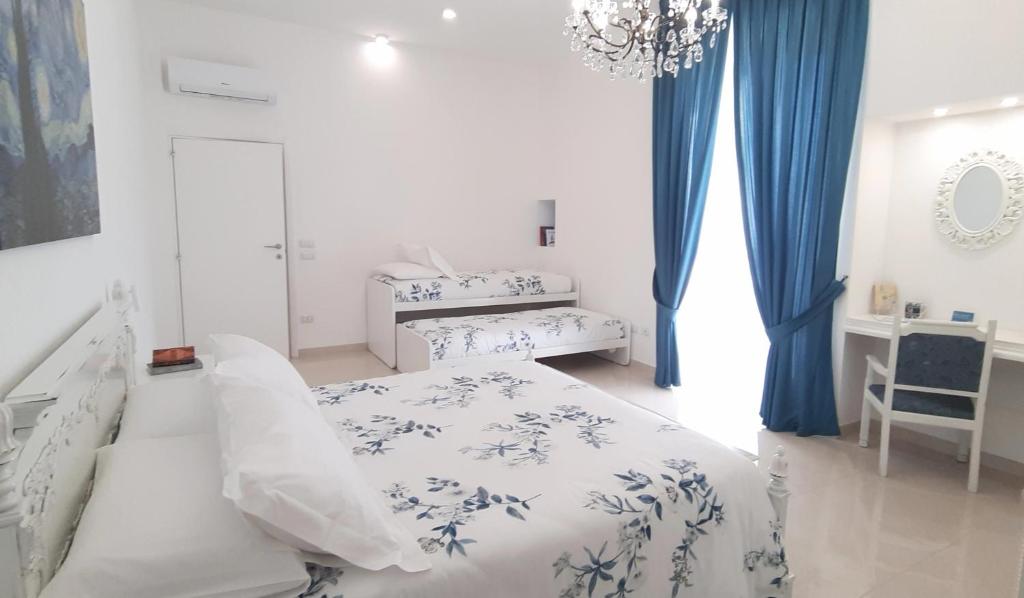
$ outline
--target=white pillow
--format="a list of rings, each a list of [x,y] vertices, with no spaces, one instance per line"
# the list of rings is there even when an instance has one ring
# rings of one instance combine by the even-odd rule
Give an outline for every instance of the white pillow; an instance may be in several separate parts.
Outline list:
[[[217,387],[216,407],[224,473],[224,494],[270,534],[301,550],[337,556],[354,565],[371,570],[379,570],[395,564],[408,572],[430,569],[430,563],[413,537],[384,503],[383,496],[366,482],[347,448],[342,445],[317,408],[307,408],[271,388],[258,386],[234,377],[214,374],[212,378]]]
[[[275,389],[289,396],[294,396],[316,408],[316,400],[302,377],[288,360],[275,350],[251,338],[230,334],[211,334],[209,338],[217,364],[214,370],[218,373],[229,375],[244,379],[253,384],[265,386]]]
[[[411,262],[425,266],[435,268],[441,272],[447,277],[453,279],[457,279],[457,274],[450,264],[438,251],[431,247],[413,244],[402,243],[400,247],[406,259]]]
[[[143,438],[155,438],[186,435],[216,433],[216,416],[208,385],[204,384],[196,377],[152,381],[129,389],[120,426],[118,441]]]
[[[393,262],[379,266],[374,269],[374,273],[384,275],[399,280],[411,280],[437,278],[443,276],[442,272],[438,269],[411,262]]]
[[[301,552],[271,537],[248,521],[221,493],[221,475],[217,464],[218,444],[213,434],[116,442],[98,451],[95,487],[83,513],[65,562],[42,592],[42,598],[108,598],[117,596],[156,597],[213,596],[224,598],[297,594],[308,586],[309,580]]]

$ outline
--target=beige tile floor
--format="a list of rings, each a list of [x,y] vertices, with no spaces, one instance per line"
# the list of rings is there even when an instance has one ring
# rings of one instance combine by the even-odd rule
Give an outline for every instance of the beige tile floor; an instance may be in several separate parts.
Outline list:
[[[797,577],[797,598],[954,598],[1016,598],[1024,545],[1024,507],[1021,490],[1024,480],[983,469],[980,492],[973,496],[966,491],[966,467],[948,458],[894,439],[890,461],[890,476],[884,480],[877,475],[877,440],[867,449],[858,448],[855,438],[802,438],[762,430],[755,416],[737,412],[736,405],[725,400],[705,401],[682,390],[668,391],[655,387],[646,366],[621,367],[590,356],[567,356],[545,362],[625,400],[657,412],[730,445],[767,457],[778,444],[786,448],[790,463],[790,484],[793,491],[786,545],[791,566]],[[393,372],[365,350],[314,353],[296,360],[296,366],[311,385],[389,375]]]

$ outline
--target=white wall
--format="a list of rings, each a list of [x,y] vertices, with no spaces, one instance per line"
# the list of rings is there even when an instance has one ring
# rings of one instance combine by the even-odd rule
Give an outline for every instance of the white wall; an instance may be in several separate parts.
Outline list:
[[[397,45],[394,65],[377,67],[363,56],[365,40],[311,28],[157,0],[140,6],[140,26],[144,39],[145,101],[151,126],[145,150],[152,175],[154,273],[161,289],[155,306],[158,342],[173,343],[179,339],[171,165],[167,152],[171,135],[185,135],[282,141],[285,145],[292,276],[293,342],[299,349],[365,342],[363,283],[374,265],[396,258],[394,247],[400,241],[423,241],[437,246],[458,269],[541,266],[583,278],[584,306],[626,317],[650,331],[655,316],[649,287],[653,266],[650,212],[650,88],[623,81],[613,82],[584,68],[575,54],[543,69],[528,63],[505,63],[431,48]],[[259,67],[276,81],[280,100],[276,107],[241,105],[169,95],[162,88],[160,65],[170,55]],[[557,199],[558,243],[556,248],[537,247],[537,203],[538,199]],[[653,338],[637,336],[636,359],[653,363]],[[299,238],[316,242],[317,261],[297,261]],[[298,325],[299,315],[314,315],[314,325]]]
[[[631,81],[610,81],[606,74],[592,72],[582,64],[579,55],[568,52],[548,68],[544,100],[551,121],[545,139],[549,145],[545,154],[552,198],[557,198],[557,247],[535,249],[545,268],[582,278],[583,307],[630,319],[638,334],[634,334],[633,359],[648,364],[654,364],[654,330],[655,310],[651,284],[654,266],[651,173],[651,86]]]
[[[1024,3],[1019,0],[973,0],[966,2],[951,0],[877,0],[872,2],[866,84],[868,91],[864,108],[870,118],[885,118],[922,112],[928,113],[933,107],[992,97],[1024,93],[1024,71],[1019,62],[1024,53],[1024,36],[1020,33],[1024,22]]]
[[[178,317],[171,161],[167,154],[171,135],[184,135],[282,141],[285,145],[292,276],[293,345],[303,348],[365,342],[364,282],[375,265],[396,258],[394,247],[400,241],[423,241],[437,246],[458,269],[524,266],[536,262],[536,200],[551,196],[539,174],[553,156],[543,118],[529,118],[540,113],[540,77],[527,65],[506,64],[422,47],[396,46],[396,61],[388,67],[374,66],[363,53],[366,40],[274,21],[155,0],[140,6],[139,26],[144,37],[145,100],[152,127],[145,149],[152,171],[153,222],[160,223],[153,237],[154,272],[161,284],[157,318],[158,340],[164,344],[178,341]],[[161,80],[162,61],[170,55],[250,66],[266,70],[279,91],[279,104],[268,108],[165,94]],[[315,241],[317,261],[298,261],[298,239]],[[314,315],[315,324],[298,325],[298,315]]]
[[[98,308],[105,296],[105,287],[118,278],[138,284],[143,295],[148,294],[147,251],[141,240],[146,232],[138,227],[147,195],[142,176],[144,169],[138,154],[143,126],[138,80],[138,36],[134,28],[135,3],[130,0],[107,0],[86,3],[86,18],[91,74],[102,231],[100,235],[0,251],[0,397],[5,395]],[[147,317],[139,317],[137,333],[143,342],[152,337]]]
[[[1024,231],[1020,230],[994,247],[974,252],[956,248],[939,233],[932,213],[939,181],[947,168],[970,151],[989,148],[1004,152],[1020,162],[1024,162],[1024,109],[1016,108],[890,125],[874,123],[866,136],[860,172],[865,183],[857,195],[856,250],[851,281],[857,281],[848,312],[853,315],[867,312],[870,284],[881,279],[897,283],[901,300],[917,300],[927,304],[930,317],[947,320],[955,308],[976,312],[977,321],[998,320],[1000,328],[1024,332]],[[985,452],[1024,462],[1024,442],[1020,442],[1020,431],[1024,425],[1024,403],[1020,388],[1024,388],[1024,365],[996,360],[993,372],[984,442]],[[849,379],[844,388],[841,418],[844,422],[856,421],[859,416],[859,380]],[[855,339],[857,346],[849,359],[862,360],[864,350],[884,350],[884,346]],[[848,361],[854,373],[863,370]]]

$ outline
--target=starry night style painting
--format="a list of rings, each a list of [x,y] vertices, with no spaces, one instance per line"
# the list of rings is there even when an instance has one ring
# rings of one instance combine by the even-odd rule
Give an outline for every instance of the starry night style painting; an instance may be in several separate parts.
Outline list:
[[[0,250],[100,233],[100,222],[93,122],[83,0],[0,0]]]

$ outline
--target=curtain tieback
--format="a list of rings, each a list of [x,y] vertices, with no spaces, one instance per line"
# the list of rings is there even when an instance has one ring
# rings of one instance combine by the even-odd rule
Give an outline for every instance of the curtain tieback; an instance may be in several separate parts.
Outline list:
[[[775,343],[784,340],[809,324],[831,307],[834,302],[845,290],[845,282],[848,277],[844,276],[842,280],[834,280],[808,309],[797,316],[766,329],[766,333],[771,343]]]

